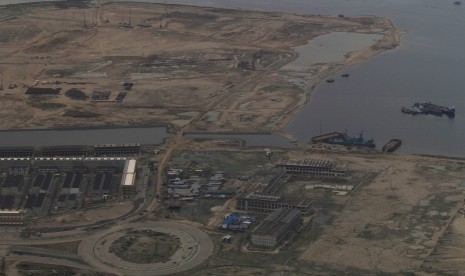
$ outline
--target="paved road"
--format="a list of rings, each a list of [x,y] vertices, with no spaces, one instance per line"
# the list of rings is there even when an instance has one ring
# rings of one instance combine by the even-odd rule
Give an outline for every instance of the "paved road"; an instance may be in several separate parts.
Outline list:
[[[0,240],[0,256],[6,256],[7,259],[16,260],[25,259],[19,255],[14,254],[15,250],[19,253],[26,254],[31,261],[36,261],[40,263],[44,263],[64,265],[73,267],[106,272],[118,275],[129,275],[140,276],[173,274],[191,269],[197,266],[206,260],[213,252],[214,246],[212,241],[206,233],[199,229],[193,226],[175,221],[166,220],[164,221],[153,221],[123,224],[96,232],[89,233],[84,239],[82,236],[56,238],[52,239],[24,240]],[[177,236],[180,240],[181,246],[168,261],[164,263],[144,264],[131,263],[123,260],[114,254],[109,252],[110,245],[128,230],[150,230],[158,232],[167,233]],[[58,253],[45,249],[29,247],[24,245],[35,245],[75,241],[82,240],[78,249],[78,255],[66,254],[62,256]],[[80,262],[81,258],[84,263]]]
[[[162,221],[160,222],[148,222],[126,225],[101,232],[84,241],[79,247],[79,255],[83,258],[85,262],[104,271],[111,272],[120,275],[146,276],[151,275],[163,275],[176,273],[188,270],[197,266],[207,259],[213,252],[213,243],[206,233],[195,227],[182,223],[170,221]],[[120,237],[123,236],[128,229],[135,230],[150,230],[175,235],[180,239],[181,245],[180,249],[171,257],[169,261],[163,263],[145,264],[138,264],[125,261],[109,251],[111,244]]]

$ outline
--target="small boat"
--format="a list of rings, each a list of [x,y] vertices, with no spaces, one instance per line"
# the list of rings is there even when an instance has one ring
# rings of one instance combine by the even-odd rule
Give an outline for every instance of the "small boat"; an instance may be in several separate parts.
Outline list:
[[[345,73],[341,75],[341,76],[346,78],[350,76],[349,75],[348,73]]]
[[[333,79],[327,79],[326,82],[328,83],[332,83],[336,81]]]
[[[461,5],[461,2],[459,1],[455,1],[454,4],[457,5]]]

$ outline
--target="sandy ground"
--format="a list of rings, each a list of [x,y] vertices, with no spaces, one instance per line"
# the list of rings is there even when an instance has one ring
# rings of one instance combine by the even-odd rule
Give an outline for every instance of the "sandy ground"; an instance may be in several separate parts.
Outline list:
[[[455,216],[458,206],[462,205],[464,196],[459,187],[464,175],[463,162],[437,158],[398,156],[342,156],[337,159],[351,163],[350,167],[374,175],[374,179],[358,186],[343,204],[343,209],[335,211],[331,223],[324,227],[324,232],[314,243],[303,249],[300,260],[310,261],[316,264],[323,264],[339,268],[352,267],[368,271],[395,273],[421,270],[423,262],[428,258],[438,242],[439,238],[448,227],[448,221]]]
[[[360,62],[382,51],[399,45],[399,33],[389,20],[381,18],[340,18],[314,17],[272,12],[243,11],[136,3],[127,4],[100,1],[87,3],[81,2],[11,6],[0,10],[0,59],[3,89],[0,93],[0,124],[3,129],[48,128],[83,126],[116,126],[170,124],[181,126],[194,119],[189,129],[195,131],[279,131],[312,93],[308,82],[315,84],[328,75]],[[279,70],[298,56],[292,47],[305,44],[312,38],[333,31],[384,34],[383,38],[372,47],[348,55],[343,63],[325,65],[310,76],[293,75]],[[59,95],[24,95],[27,87],[62,88]],[[90,102],[93,91],[111,91],[109,102]],[[84,100],[72,100],[64,94],[71,88],[82,90],[88,98]],[[119,92],[129,92],[121,103],[114,101]],[[123,88],[123,82],[134,82],[131,91]]]

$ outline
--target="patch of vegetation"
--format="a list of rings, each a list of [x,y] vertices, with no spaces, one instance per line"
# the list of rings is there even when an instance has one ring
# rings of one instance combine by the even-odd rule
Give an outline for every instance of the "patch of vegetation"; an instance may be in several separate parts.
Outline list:
[[[181,244],[179,238],[175,236],[149,230],[142,230],[138,231],[130,231],[124,236],[115,241],[110,248],[110,252],[115,254],[126,261],[134,263],[149,263],[166,262],[177,251]]]
[[[78,247],[81,242],[82,241],[74,241],[70,242],[60,243],[53,244],[33,245],[30,246],[35,247],[41,248],[50,249],[54,250],[68,253],[73,254],[77,254],[78,252]]]
[[[86,111],[72,110],[68,110],[62,115],[65,116],[77,118],[92,118],[101,116],[102,114],[97,113],[93,112]]]
[[[29,262],[19,262],[16,266],[16,268],[20,271],[34,271],[33,274],[28,274],[31,272],[26,272],[29,273],[25,275],[75,275],[75,271],[71,268],[66,266],[56,265],[44,264]]]

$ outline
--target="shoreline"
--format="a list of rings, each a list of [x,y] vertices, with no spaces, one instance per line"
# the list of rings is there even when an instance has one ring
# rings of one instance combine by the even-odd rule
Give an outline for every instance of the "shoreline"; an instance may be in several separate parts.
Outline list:
[[[360,64],[367,60],[385,52],[392,50],[400,46],[400,40],[401,36],[407,34],[407,31],[396,28],[392,20],[384,17],[390,24],[393,30],[383,36],[379,41],[368,48],[361,51],[351,52],[347,53],[346,58],[343,62],[343,67],[333,72],[328,72],[332,69],[330,67],[325,71],[322,72],[321,76],[318,76],[309,91],[305,91],[306,99],[304,103],[295,106],[290,110],[284,112],[287,118],[277,131],[276,134],[280,134],[291,139],[295,140],[295,137],[284,131],[286,127],[292,120],[306,105],[311,104],[311,99],[316,88],[318,86],[328,78],[342,73],[350,68]],[[390,47],[381,47],[377,49],[372,49],[375,46],[384,42],[393,45]]]
[[[273,117],[268,117],[267,121],[253,124],[254,131],[250,132],[239,126],[227,125],[222,132],[213,124],[210,131],[200,131],[196,124],[200,119],[192,124],[188,124],[189,129],[198,129],[187,133],[198,134],[256,134],[261,135],[266,134],[282,136],[292,142],[298,142],[291,134],[284,131],[286,127],[305,106],[311,103],[315,88],[328,77],[338,74],[374,56],[397,47],[400,43],[400,36],[404,33],[397,29],[390,18],[369,17],[374,19],[373,24],[374,28],[373,32],[384,29],[388,30],[380,40],[368,48],[353,52],[347,53],[345,59],[336,65],[329,63],[325,63],[325,68],[315,75],[308,90],[304,90],[289,109],[281,109],[275,114],[276,122],[269,123]],[[164,127],[167,133],[173,134],[181,128],[168,122],[149,124],[143,122],[154,119],[148,117],[128,118],[131,122],[131,126],[120,119],[121,124],[112,122],[114,114],[110,114],[110,120],[101,125],[86,124],[86,119],[77,118],[75,123],[63,126],[64,122],[58,121],[45,121],[48,126],[44,126],[44,121],[39,122],[36,118],[28,121],[29,128],[7,128],[0,130],[0,132],[11,131],[77,130],[118,129]],[[369,29],[360,29],[360,18],[343,19],[335,17],[323,17],[305,14],[301,17],[316,21],[327,20],[331,22],[336,21],[342,24],[346,24],[355,28],[354,33],[367,33]],[[293,47],[283,45],[287,51],[292,52],[293,57],[287,59],[276,66],[263,72],[276,73],[299,56],[297,52]],[[138,5],[165,6],[159,3],[135,2],[123,2],[105,1],[102,6],[115,4],[119,7],[130,4]],[[212,10],[233,13],[237,11],[244,12],[244,18],[255,14],[255,10],[250,10],[226,8],[212,8]],[[275,15],[280,15],[291,21],[297,15],[293,13],[275,12],[266,11],[257,15],[264,17]],[[204,7],[174,4],[168,4],[172,7],[186,7],[190,9],[202,11],[209,8]],[[33,2],[37,5],[52,5],[57,1],[47,1],[45,2]],[[132,111],[130,108],[124,111],[142,114],[136,105]],[[252,81],[252,85],[264,85],[265,80],[261,83]],[[325,34],[339,31],[338,30],[324,30]],[[216,112],[222,112],[214,106],[210,110]],[[14,5],[27,5],[25,3],[5,5],[7,6]],[[230,97],[225,97],[224,102],[228,101]],[[231,92],[232,96],[238,92]],[[54,113],[59,116],[59,111]],[[254,74],[261,72],[257,70]],[[84,3],[94,3],[90,1]],[[306,42],[313,40],[314,37]],[[165,107],[169,110],[169,106]]]

